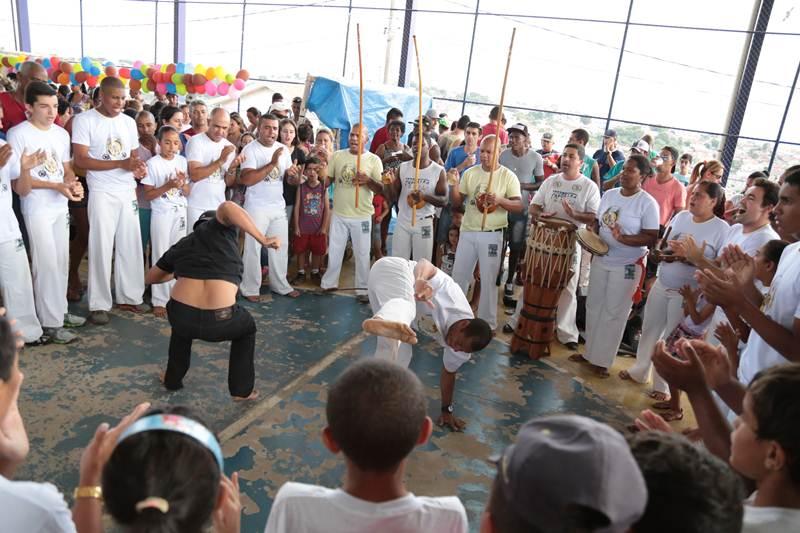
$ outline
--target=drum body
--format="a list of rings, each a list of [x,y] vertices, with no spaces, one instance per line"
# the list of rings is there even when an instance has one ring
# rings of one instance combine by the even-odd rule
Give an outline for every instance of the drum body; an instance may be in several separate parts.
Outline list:
[[[572,276],[578,274],[571,270],[576,244],[576,226],[568,221],[554,217],[542,218],[532,224],[527,243],[523,277],[524,282],[523,299],[523,307],[511,341],[511,352],[516,353],[526,353],[530,358],[535,359],[550,355],[550,344],[555,336],[557,306],[562,291]]]

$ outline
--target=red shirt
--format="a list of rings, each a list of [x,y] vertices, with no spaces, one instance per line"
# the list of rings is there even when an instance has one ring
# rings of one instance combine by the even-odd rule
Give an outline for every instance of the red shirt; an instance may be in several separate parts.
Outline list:
[[[0,95],[0,105],[3,110],[2,127],[2,131],[6,132],[11,128],[27,120],[26,110],[24,104],[19,103],[14,97],[14,93],[2,92]]]
[[[490,122],[482,127],[482,138],[488,135],[495,135],[497,134],[495,122]],[[507,132],[504,128],[499,135],[502,144],[507,145],[509,141]]]
[[[387,126],[383,126],[376,131],[371,142],[369,152],[376,153],[378,148],[384,143],[389,140],[388,135],[388,130]]]
[[[380,194],[375,194],[373,197],[374,216],[373,220],[376,221],[384,211],[384,206],[386,202],[385,198]]]

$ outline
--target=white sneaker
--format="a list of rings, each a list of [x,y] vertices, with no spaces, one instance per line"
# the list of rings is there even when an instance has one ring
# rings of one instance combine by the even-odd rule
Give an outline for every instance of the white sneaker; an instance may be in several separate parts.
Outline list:
[[[52,343],[59,344],[67,344],[72,342],[79,337],[75,334],[62,327],[63,328],[43,328],[44,334],[50,337]]]
[[[75,328],[84,326],[86,322],[86,318],[82,317],[68,313],[64,315],[63,327],[68,328]]]

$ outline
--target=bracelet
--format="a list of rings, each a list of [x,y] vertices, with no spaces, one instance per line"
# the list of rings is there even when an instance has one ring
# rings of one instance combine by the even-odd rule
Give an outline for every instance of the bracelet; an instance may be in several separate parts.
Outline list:
[[[101,486],[80,486],[75,488],[73,495],[73,498],[77,500],[78,499],[84,498],[101,500],[103,499]]]

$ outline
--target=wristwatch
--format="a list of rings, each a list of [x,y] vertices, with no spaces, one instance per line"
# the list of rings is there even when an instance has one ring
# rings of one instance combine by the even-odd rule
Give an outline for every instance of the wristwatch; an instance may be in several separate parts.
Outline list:
[[[99,486],[80,486],[75,488],[73,496],[74,499],[85,498],[102,500],[102,488]]]
[[[454,405],[455,404],[451,403],[449,404],[441,407],[441,412],[443,413],[447,413],[452,414],[454,411]]]

